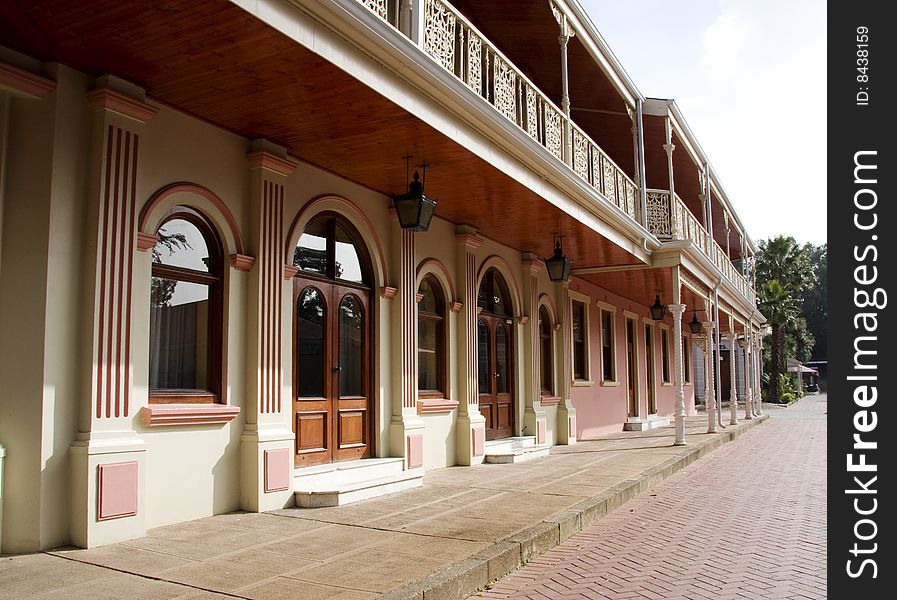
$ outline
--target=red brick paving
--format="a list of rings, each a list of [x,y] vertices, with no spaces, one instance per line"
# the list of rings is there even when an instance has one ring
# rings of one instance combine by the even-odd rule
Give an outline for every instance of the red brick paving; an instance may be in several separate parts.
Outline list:
[[[573,599],[609,598],[619,600],[817,599],[826,597],[826,395],[809,396],[787,409],[769,407],[770,420],[746,435],[703,458],[607,515],[596,525],[586,529],[495,584],[479,596],[484,598]]]

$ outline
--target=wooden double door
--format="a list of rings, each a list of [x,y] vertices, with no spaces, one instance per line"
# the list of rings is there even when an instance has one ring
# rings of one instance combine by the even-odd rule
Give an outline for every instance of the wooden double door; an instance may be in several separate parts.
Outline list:
[[[512,349],[511,328],[504,317],[480,315],[478,319],[477,335],[478,351],[478,379],[479,409],[485,420],[485,431],[487,440],[497,439],[511,436],[514,428]]]
[[[293,412],[296,441],[295,466],[302,466],[362,458],[370,455],[371,424],[370,389],[370,342],[369,289],[296,276],[294,280],[295,333],[294,338],[294,387]]]

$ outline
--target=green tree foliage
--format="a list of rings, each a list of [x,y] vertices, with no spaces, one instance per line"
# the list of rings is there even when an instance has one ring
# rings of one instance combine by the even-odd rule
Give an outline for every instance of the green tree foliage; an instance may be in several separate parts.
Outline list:
[[[827,359],[826,333],[827,311],[827,246],[800,245],[791,237],[779,236],[760,243],[756,266],[760,307],[772,330],[763,354],[769,381],[777,384],[770,386],[770,401],[781,401],[787,392],[785,385],[788,381],[786,365],[789,356],[803,362],[813,359]]]
[[[816,342],[812,347],[810,356],[803,358],[798,355],[798,360],[827,360],[827,354],[827,245],[815,246],[808,244],[804,246],[812,269],[812,279],[801,295],[801,303],[803,316],[806,321],[806,329]]]
[[[782,398],[782,375],[787,374],[786,366],[789,344],[797,354],[799,345],[805,355],[808,347],[812,350],[812,340],[807,333],[795,337],[795,333],[807,329],[802,317],[799,303],[803,293],[811,285],[813,274],[808,247],[799,245],[792,237],[779,236],[760,243],[756,266],[759,286],[760,308],[771,327],[769,362],[768,369],[770,382],[775,382],[770,387],[769,399],[773,402],[780,402]],[[791,343],[787,338],[791,335]]]

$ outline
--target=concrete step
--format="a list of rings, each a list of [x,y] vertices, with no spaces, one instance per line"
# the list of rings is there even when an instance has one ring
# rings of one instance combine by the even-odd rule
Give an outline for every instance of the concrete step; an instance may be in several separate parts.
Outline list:
[[[666,426],[670,424],[671,420],[670,416],[663,416],[651,415],[646,419],[638,419],[636,418],[630,419],[624,424],[623,431],[644,431]]]
[[[360,479],[327,485],[323,484],[314,489],[298,489],[294,487],[294,496],[297,507],[310,508],[315,508],[341,506],[354,502],[423,486],[423,469],[415,469],[370,479]]]
[[[485,450],[487,454],[494,452],[505,452],[514,450],[530,448],[536,446],[536,440],[535,436],[517,436],[487,441],[485,445]]]
[[[548,456],[550,452],[550,445],[536,445],[534,436],[515,438],[509,438],[487,442],[484,461],[493,464],[504,464],[517,463]]]
[[[359,481],[376,479],[402,473],[404,469],[404,459],[390,457],[388,458],[368,458],[343,462],[339,462],[293,469],[293,490],[314,490]]]

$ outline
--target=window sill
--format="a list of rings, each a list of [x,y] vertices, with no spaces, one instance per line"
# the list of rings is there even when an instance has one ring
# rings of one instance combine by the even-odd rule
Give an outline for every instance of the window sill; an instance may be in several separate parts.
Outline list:
[[[618,387],[621,383],[618,381],[605,380],[600,382],[600,386],[605,387]]]
[[[195,403],[191,404],[151,404],[142,408],[144,425],[148,427],[189,425],[225,424],[236,418],[240,411],[240,407],[218,404],[204,404]]]
[[[417,409],[419,414],[423,414],[446,413],[450,412],[458,407],[460,401],[443,398],[426,397],[424,398],[419,398],[417,402]]]
[[[590,387],[594,385],[594,382],[590,380],[583,380],[577,379],[572,381],[572,387]]]
[[[540,396],[540,404],[543,406],[553,406],[559,404],[561,400],[559,396]]]
[[[662,382],[662,387],[672,387],[674,383],[670,382]]]

